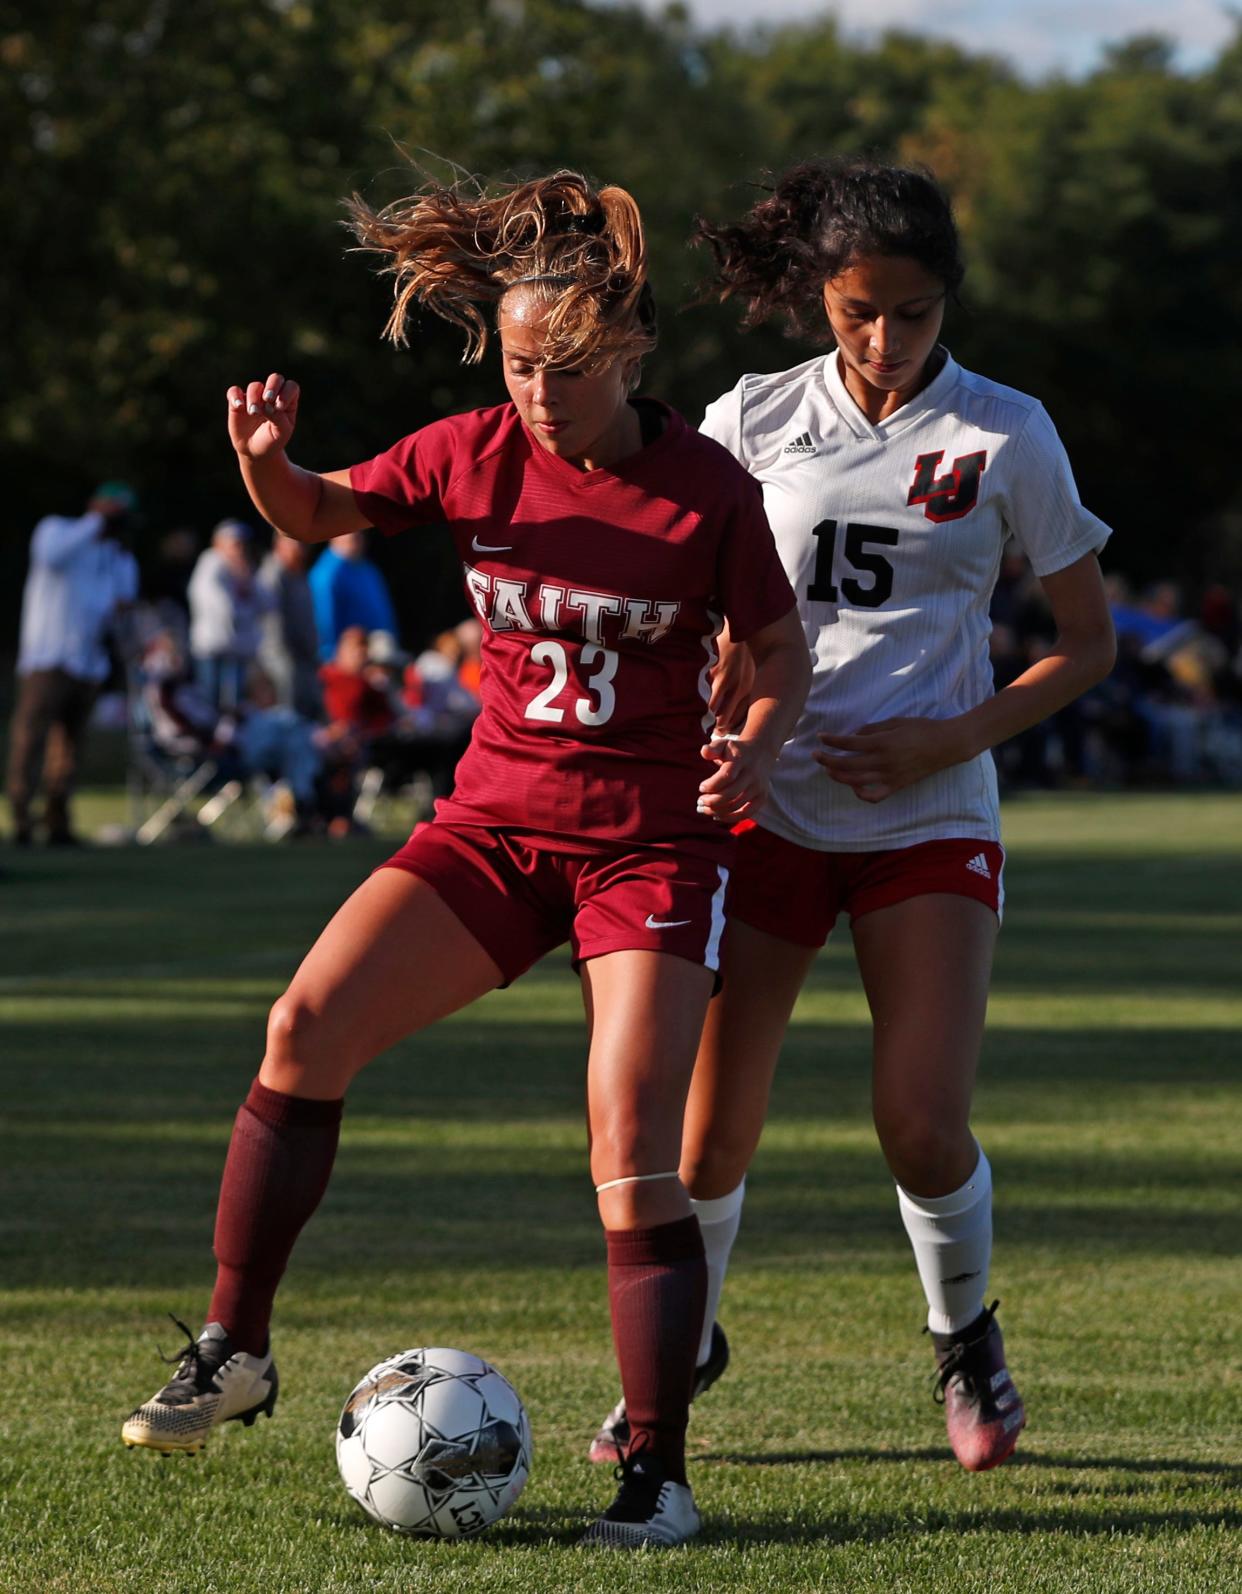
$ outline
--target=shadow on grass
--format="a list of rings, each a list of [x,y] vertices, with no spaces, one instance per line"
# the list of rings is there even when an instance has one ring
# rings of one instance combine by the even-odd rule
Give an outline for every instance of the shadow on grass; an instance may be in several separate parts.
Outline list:
[[[736,1518],[724,1523],[708,1522],[699,1544],[754,1546],[769,1544],[864,1543],[872,1545],[885,1540],[979,1535],[1031,1536],[1054,1533],[1061,1537],[1086,1539],[1102,1537],[1114,1542],[1120,1537],[1203,1528],[1232,1531],[1242,1525],[1242,1511],[1231,1509],[1127,1511],[1119,1507],[1098,1511],[1057,1510],[1039,1506],[1026,1511],[1006,1507],[998,1510],[957,1512],[921,1509],[917,1515],[878,1513],[817,1522]]]
[[[511,1269],[599,1267],[602,1249],[590,1191],[585,1140],[527,1145],[519,1132],[498,1127],[474,1140],[375,1147],[345,1140],[325,1202],[297,1250],[298,1273],[364,1289],[371,1278],[409,1268],[482,1269],[497,1276]],[[139,1258],[143,1275],[171,1283],[195,1278],[208,1248],[228,1123],[206,1144],[113,1132],[103,1141],[87,1124],[73,1130],[45,1128],[12,1148],[6,1171],[9,1202],[0,1217],[0,1258],[26,1288],[60,1283],[69,1267],[79,1287],[112,1286],[130,1277]],[[1236,1217],[1218,1201],[1220,1170],[1215,1160],[1146,1157],[1103,1166],[1087,1152],[1055,1158],[1007,1156],[1003,1230],[1008,1242],[1055,1248],[1066,1258],[1231,1257],[1236,1254]],[[900,1224],[877,1152],[859,1147],[835,1153],[828,1177],[821,1158],[806,1150],[767,1153],[757,1167],[747,1226],[749,1253],[765,1268],[905,1253]],[[1073,1200],[1049,1203],[1044,1193],[1062,1183],[1073,1189]]]
[[[1120,1505],[1108,1510],[1057,1509],[1043,1504],[1027,1510],[1009,1507],[984,1511],[920,1510],[907,1516],[896,1512],[854,1513],[816,1520],[751,1517],[708,1517],[695,1547],[877,1543],[885,1540],[980,1534],[1036,1535],[1051,1532],[1074,1538],[1141,1536],[1169,1530],[1185,1531],[1200,1527],[1232,1531],[1242,1525],[1242,1511],[1229,1508],[1129,1510]],[[575,1548],[591,1519],[590,1514],[548,1509],[525,1511],[519,1506],[497,1525],[471,1540],[447,1541],[447,1546],[468,1553],[471,1547],[541,1550],[550,1547]],[[324,1514],[323,1522],[335,1532],[373,1534],[376,1526],[357,1513],[335,1510]],[[921,1456],[922,1452],[875,1453],[875,1459],[893,1460]],[[823,1459],[853,1458],[866,1452],[825,1453]],[[597,1552],[615,1558],[615,1550]],[[411,1535],[414,1544],[427,1542]]]
[[[121,1124],[230,1122],[262,1057],[263,1021],[226,1012],[215,1018],[109,1016],[74,1018],[52,1008],[45,1023],[13,1019],[5,1024],[0,1086],[11,1123],[26,1125],[92,1120]],[[351,1088],[345,1126],[358,1117],[389,1119],[394,1126],[446,1118],[495,1122],[561,1115],[581,1120],[587,1037],[582,1022],[548,1022],[527,1009],[507,1024],[458,1019],[415,1036],[368,1066]],[[979,1113],[1000,1124],[1060,1123],[1098,1100],[1106,1117],[1125,1113],[1117,1092],[1140,1086],[1167,1089],[1175,1100],[1195,1089],[1237,1085],[1238,1030],[1225,1025],[1198,1028],[1150,1025],[1140,1029],[1094,1030],[1012,1027],[989,1036],[979,1089]],[[785,1042],[769,1121],[868,1127],[871,1030],[860,1023],[794,1027]]]
[[[1046,1454],[1020,1450],[1004,1464],[1006,1473],[1032,1469],[1075,1471],[1122,1472],[1156,1476],[1164,1474],[1195,1479],[1219,1479],[1230,1487],[1242,1487],[1242,1464],[1174,1458],[1157,1459]],[[952,1455],[948,1448],[925,1447],[900,1449],[851,1448],[760,1453],[710,1452],[695,1456],[695,1461],[759,1467],[840,1463],[856,1461],[883,1464],[917,1462],[951,1463]]]
[[[461,1540],[437,1540],[434,1536],[394,1535],[408,1539],[413,1546],[434,1543],[464,1550],[477,1543],[486,1547],[545,1548],[552,1544],[570,1548],[576,1544],[591,1520],[590,1509],[584,1504],[581,1511],[517,1506],[499,1523],[479,1534]],[[321,1513],[321,1521],[336,1534],[374,1536],[378,1525],[365,1516],[361,1509],[337,1508]]]

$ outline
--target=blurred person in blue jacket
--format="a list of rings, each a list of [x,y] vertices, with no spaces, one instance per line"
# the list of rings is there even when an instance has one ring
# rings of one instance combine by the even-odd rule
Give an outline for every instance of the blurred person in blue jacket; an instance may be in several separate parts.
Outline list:
[[[379,631],[397,635],[396,615],[385,579],[379,567],[366,557],[366,533],[354,532],[334,538],[312,567],[309,578],[313,598],[321,662],[332,661],[342,632],[351,627],[360,627],[367,633]]]

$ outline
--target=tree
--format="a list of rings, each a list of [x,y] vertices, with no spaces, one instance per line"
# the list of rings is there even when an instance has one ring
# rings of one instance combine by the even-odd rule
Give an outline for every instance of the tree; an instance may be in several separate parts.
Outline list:
[[[1132,40],[1087,80],[1026,83],[999,61],[899,32],[867,46],[845,40],[830,20],[777,29],[696,31],[676,5],[655,17],[633,5],[598,7],[581,0],[267,0],[218,0],[200,8],[159,0],[63,0],[36,17],[0,22],[0,132],[9,156],[0,179],[12,263],[0,284],[10,379],[0,393],[0,463],[10,487],[1,569],[12,607],[28,529],[39,512],[77,507],[96,480],[121,473],[141,484],[151,540],[172,520],[205,526],[242,506],[221,419],[228,382],[288,366],[308,391],[296,456],[325,468],[363,457],[436,414],[497,399],[495,369],[461,366],[457,336],[429,320],[406,353],[379,344],[389,289],[349,247],[341,200],[357,187],[376,203],[396,197],[450,160],[493,179],[569,166],[632,188],[644,208],[664,332],[647,380],[693,416],[744,369],[771,369],[799,356],[776,326],[742,335],[730,307],[681,312],[705,270],[684,248],[695,212],[722,219],[749,206],[765,174],[815,152],[856,149],[928,163],[952,189],[968,247],[967,313],[949,323],[955,351],[982,370],[1044,397],[1068,441],[1087,501],[1121,530],[1113,558],[1136,574],[1204,572],[1222,558],[1242,511],[1234,481],[1233,416],[1241,380],[1242,35],[1204,72],[1180,75],[1159,41]],[[455,605],[456,577],[448,556],[416,585],[420,603]],[[389,562],[427,556],[389,548]]]

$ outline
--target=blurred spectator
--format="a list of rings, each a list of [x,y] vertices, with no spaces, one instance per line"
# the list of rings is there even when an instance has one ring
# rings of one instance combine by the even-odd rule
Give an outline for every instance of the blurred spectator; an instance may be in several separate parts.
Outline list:
[[[343,630],[333,659],[321,666],[319,673],[327,724],[323,732],[330,738],[336,764],[328,782],[328,795],[335,811],[329,822],[329,835],[342,836],[359,827],[355,821],[353,797],[358,775],[374,765],[374,751],[398,722],[398,708],[391,693],[388,672],[369,659],[367,633],[357,625]],[[401,658],[390,633],[385,633],[394,655]]]
[[[343,632],[334,660],[321,668],[325,705],[331,727],[342,747],[351,743],[356,751],[356,769],[375,772],[373,794],[382,789],[399,790],[420,776],[428,781],[432,798],[451,792],[455,767],[469,740],[472,723],[480,708],[477,700],[459,684],[458,671],[466,650],[457,632],[447,631],[413,664],[388,632],[372,632],[369,637],[357,626]]]
[[[1219,643],[1225,658],[1231,664],[1242,663],[1242,615],[1232,594],[1224,585],[1217,583],[1208,587],[1201,600],[1200,621],[1203,631]]]
[[[482,655],[481,651],[483,630],[481,622],[474,617],[461,621],[454,631],[461,648],[461,656],[458,668],[458,682],[469,693],[477,708],[481,705]]]
[[[189,583],[190,625],[190,646],[198,682],[204,693],[218,708],[235,709],[243,702],[246,676],[257,655],[260,639],[260,621],[272,601],[267,591],[258,585],[250,560],[251,528],[241,520],[225,519],[214,528],[210,546],[199,556]]]
[[[319,659],[324,662],[332,661],[343,632],[349,627],[360,627],[364,633],[382,631],[396,635],[397,629],[396,616],[383,574],[366,556],[366,535],[361,531],[334,538],[314,564],[309,577],[319,641]]]
[[[31,542],[29,571],[23,597],[18,663],[18,694],[11,726],[7,784],[17,845],[27,845],[32,838],[31,803],[42,771],[44,787],[43,818],[49,845],[74,844],[69,805],[80,748],[94,697],[111,669],[104,638],[119,609],[133,602],[138,592],[138,565],[120,540],[137,503],[132,489],[121,482],[108,482],[99,487],[79,519],[48,515],[37,524]]]
[[[154,743],[163,752],[174,757],[213,758],[227,778],[260,776],[283,785],[292,799],[292,811],[277,815],[293,822],[279,828],[309,829],[319,808],[317,785],[332,743],[310,720],[277,703],[273,686],[260,669],[251,670],[248,699],[232,711],[222,711],[190,674],[186,659],[173,633],[164,630],[151,639],[144,650],[142,665],[144,701]]]
[[[1162,581],[1149,586],[1136,604],[1118,606],[1113,613],[1120,646],[1126,649],[1138,687],[1134,697],[1134,709],[1148,730],[1145,776],[1182,782],[1197,782],[1203,774],[1200,753],[1200,711],[1207,706],[1194,678],[1199,673],[1187,671],[1182,680],[1171,666],[1195,636],[1197,626],[1181,614],[1181,592],[1174,582]]]
[[[1180,590],[1175,583],[1167,581],[1155,582],[1147,588],[1137,603],[1132,600],[1122,578],[1114,577],[1107,587],[1114,626],[1118,636],[1135,636],[1146,650],[1168,642],[1177,633],[1185,634],[1190,624],[1182,618]]]
[[[478,694],[478,662],[481,627],[477,620],[467,620],[454,629],[442,633],[404,671],[402,697],[409,711],[409,728],[405,737],[407,760],[423,769],[430,778],[433,794],[438,797],[451,793],[456,765],[469,743],[473,723],[481,709]]]
[[[296,540],[276,533],[270,550],[258,572],[259,585],[269,594],[270,606],[263,619],[258,661],[274,685],[278,701],[310,719],[320,718],[323,706],[318,676],[319,656],[313,597],[307,576],[311,549]]]
[[[1011,549],[1004,555],[991,606],[993,626],[990,645],[995,690],[1002,690],[1049,653],[1056,636],[1056,626],[1044,591],[1023,556]],[[1066,705],[1054,715],[994,750],[999,775],[1009,784],[1044,787],[1064,782],[1078,783],[1094,773],[1087,735],[1089,711],[1084,697]]]
[[[1181,589],[1168,579],[1154,582],[1136,598],[1123,576],[1113,571],[1104,580],[1118,640],[1117,664],[1109,677],[1065,710],[995,750],[998,770],[1009,783],[1047,785],[1083,778],[1105,781],[1242,784],[1242,664],[1237,599],[1218,583],[1204,593],[1197,618],[1184,612]],[[992,661],[997,689],[1012,681],[1050,646],[1055,632],[1023,560],[1005,557],[993,601]]]
[[[429,647],[405,669],[403,681],[403,700],[416,711],[416,723],[420,729],[454,732],[469,728],[480,711],[479,684],[479,663],[482,626],[477,620],[467,619],[457,626],[438,635]]]
[[[360,748],[393,728],[398,716],[387,688],[388,682],[383,669],[372,662],[369,656],[367,632],[360,626],[350,626],[341,633],[333,659],[322,665],[319,672],[325,710],[329,724],[354,738]]]

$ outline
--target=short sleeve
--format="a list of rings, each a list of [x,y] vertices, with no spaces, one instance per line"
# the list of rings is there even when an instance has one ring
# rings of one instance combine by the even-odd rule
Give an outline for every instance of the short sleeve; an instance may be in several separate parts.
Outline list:
[[[1006,529],[1027,557],[1037,577],[1053,574],[1092,552],[1100,552],[1111,534],[1110,528],[1083,506],[1064,447],[1043,405],[1036,405],[1012,445],[1011,466],[1005,485],[1003,513]]]
[[[456,453],[456,432],[451,419],[436,422],[407,436],[381,454],[350,469],[350,483],[361,512],[372,525],[389,536],[418,525],[442,524],[449,518],[444,509],[444,499],[453,476]]]
[[[742,443],[742,381],[735,387],[708,405],[699,429],[700,434],[709,437],[725,448],[742,464],[746,464]]]
[[[733,640],[741,642],[788,613],[796,604],[795,596],[779,556],[763,505],[760,484],[739,469],[728,474],[736,479],[737,495],[721,546],[718,564],[718,595]]]

